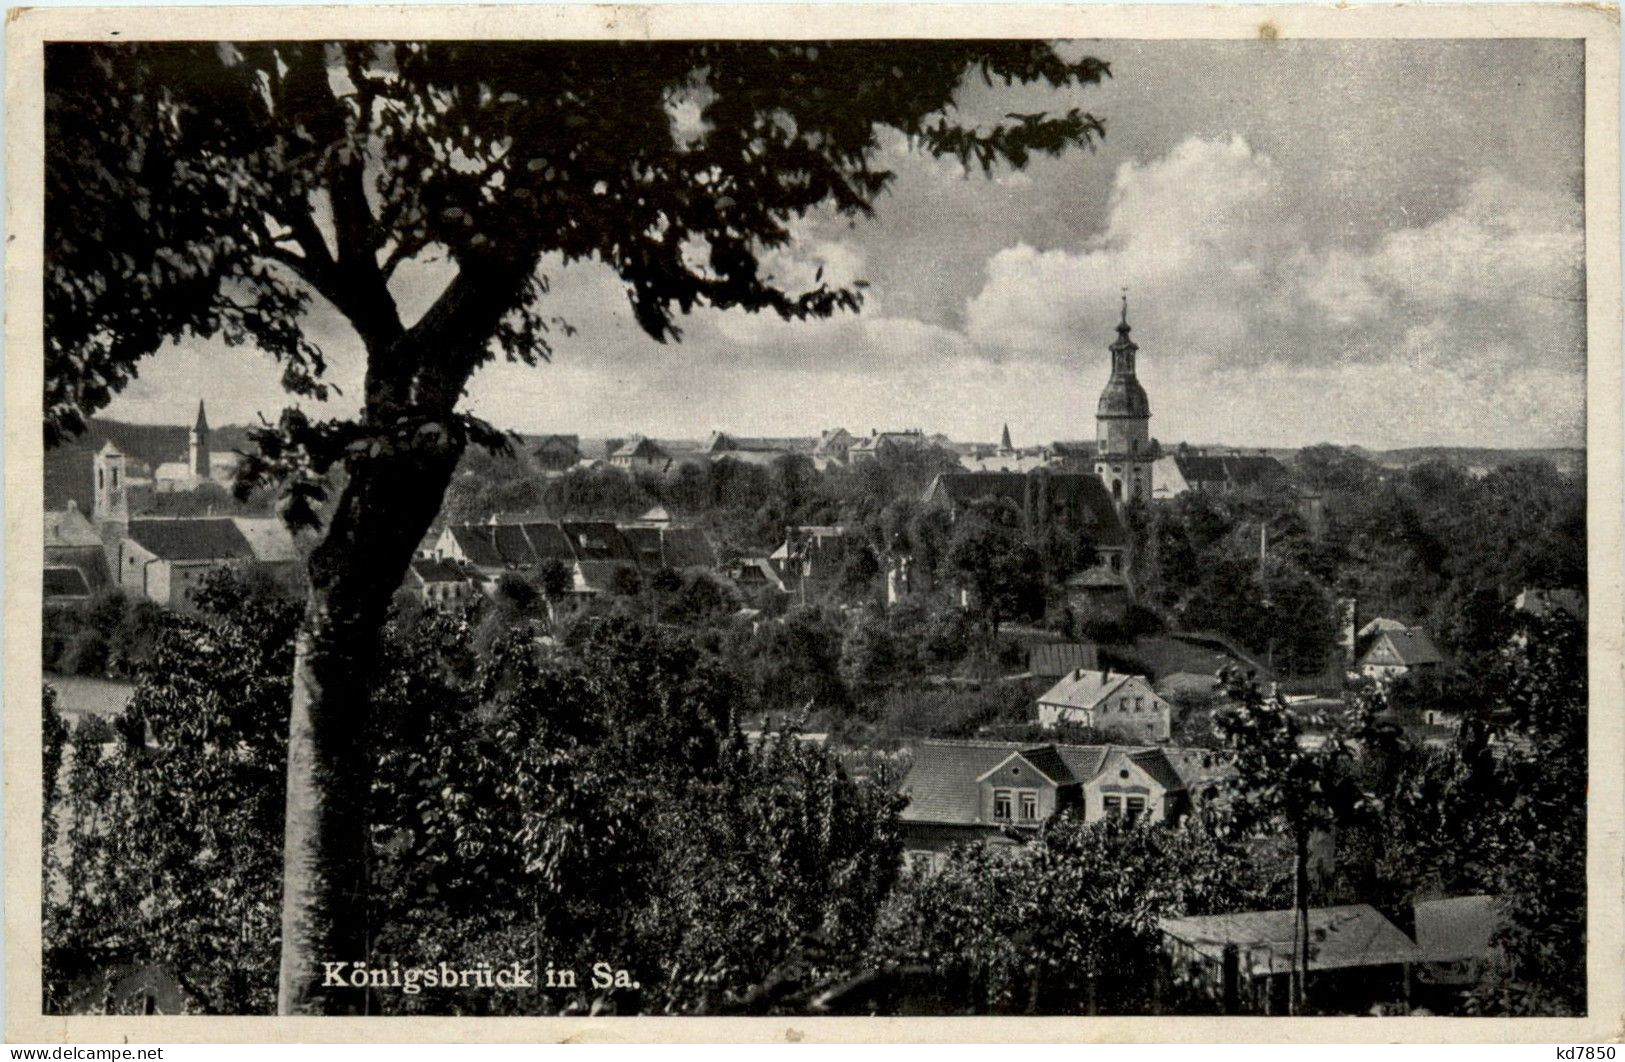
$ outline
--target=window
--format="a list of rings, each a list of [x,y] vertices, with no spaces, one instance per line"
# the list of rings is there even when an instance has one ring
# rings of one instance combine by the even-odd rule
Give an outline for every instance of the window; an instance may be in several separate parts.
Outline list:
[[[1029,822],[1037,821],[1038,815],[1038,801],[1036,792],[1021,792],[1020,797],[1020,816],[1022,821]]]
[[[1136,696],[1134,699],[1134,709],[1136,712],[1140,712],[1144,710],[1143,696]]]
[[[993,817],[995,821],[1010,821],[1012,817],[1012,791],[1005,789],[995,790],[994,796]]]
[[[1139,796],[1129,796],[1126,800],[1126,819],[1131,822],[1135,821],[1145,814],[1147,801],[1145,797]]]
[[[1122,803],[1120,797],[1113,795],[1108,795],[1103,797],[1103,810],[1105,815],[1109,817],[1113,817],[1121,815],[1122,811]]]

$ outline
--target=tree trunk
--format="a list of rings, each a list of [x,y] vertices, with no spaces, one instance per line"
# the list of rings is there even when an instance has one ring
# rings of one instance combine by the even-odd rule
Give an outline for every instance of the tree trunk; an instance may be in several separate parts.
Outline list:
[[[1291,995],[1291,1013],[1296,1016],[1305,1013],[1309,959],[1309,930],[1308,835],[1299,833],[1294,839],[1294,923]]]
[[[368,802],[371,778],[369,749],[370,683],[377,653],[377,635],[418,543],[436,515],[462,447],[442,436],[431,447],[411,446],[353,460],[347,469],[349,477],[324,539],[311,556],[306,614],[297,638],[289,729],[279,1007],[280,1014],[359,1013],[367,997],[363,990],[329,983],[323,963],[343,963],[345,973],[368,957]]]

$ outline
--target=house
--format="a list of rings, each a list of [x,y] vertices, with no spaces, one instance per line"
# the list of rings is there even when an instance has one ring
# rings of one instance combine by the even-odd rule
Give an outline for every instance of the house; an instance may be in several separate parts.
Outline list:
[[[1165,451],[1152,464],[1152,497],[1166,501],[1188,492],[1221,493],[1258,487],[1268,487],[1286,484],[1290,478],[1286,468],[1279,460],[1265,453],[1244,453],[1239,451],[1211,454],[1205,450],[1181,444],[1172,451]]]
[[[756,557],[745,557],[737,560],[728,572],[729,577],[740,587],[765,587],[779,593],[790,593],[790,588],[786,584],[779,571],[768,558]]]
[[[1288,1003],[1297,911],[1287,909],[1162,919],[1159,925],[1171,986],[1186,996],[1205,1000],[1226,1013],[1285,1014]],[[1409,965],[1422,960],[1424,952],[1395,925],[1369,904],[1309,908],[1310,955],[1306,968],[1309,999],[1335,1003],[1341,1012],[1364,1013],[1368,1006],[1402,999]]]
[[[1143,676],[1085,669],[1080,667],[1062,677],[1037,700],[1037,721],[1050,730],[1061,724],[1074,724],[1117,733],[1127,740],[1142,740],[1148,743],[1168,741],[1171,735],[1172,709]]]
[[[847,528],[840,525],[804,525],[787,528],[785,542],[768,557],[784,580],[799,589],[802,582],[817,582],[835,578],[846,553]]]
[[[993,498],[1011,503],[1018,511],[1024,527],[1030,532],[1051,528],[1083,537],[1092,545],[1097,556],[1097,566],[1118,573],[1126,569],[1128,538],[1116,507],[1099,477],[1088,473],[1051,472],[1044,470],[1027,473],[943,473],[934,477],[921,498],[924,505],[945,510],[955,519],[977,501]]]
[[[78,581],[91,593],[108,587],[111,582],[108,551],[100,533],[79,508],[76,501],[69,499],[64,510],[44,512],[44,560],[47,571],[54,569],[72,569],[78,573]],[[71,581],[63,574],[54,576],[56,586],[65,593]],[[51,580],[47,579],[47,597],[49,601]]]
[[[901,814],[905,853],[914,866],[935,865],[955,844],[978,843],[1006,846],[1024,843],[1048,817],[1073,808],[1089,822],[1109,816],[1148,817],[1154,821],[1178,819],[1190,805],[1186,783],[1165,749],[1157,748],[924,739],[912,745],[901,791],[910,801]]]
[[[811,453],[817,444],[812,438],[791,437],[787,438],[772,438],[737,436],[718,431],[712,433],[705,446],[705,454],[712,461],[729,458],[751,464],[769,466],[781,457],[794,453]]]
[[[571,572],[576,593],[608,593],[622,569],[651,572],[660,568],[715,567],[715,555],[703,532],[694,528],[655,527],[632,524],[624,528],[607,521],[539,521],[520,523],[495,522],[453,525],[444,529],[435,543],[432,558],[454,562],[465,572],[489,581],[507,574],[530,575],[555,562]]]
[[[673,523],[673,518],[670,512],[665,506],[658,504],[643,512],[631,526],[658,528],[669,527]]]
[[[919,428],[899,431],[872,431],[870,436],[858,439],[847,447],[848,460],[853,463],[876,459],[889,454],[916,451],[933,444]]]
[[[660,472],[666,472],[673,463],[672,455],[664,448],[647,437],[636,436],[621,442],[609,450],[608,459],[612,466],[627,469],[645,469]]]
[[[815,469],[822,471],[833,465],[844,466],[848,463],[849,450],[855,439],[846,429],[837,427],[833,429],[827,429],[821,432],[819,438],[813,447],[812,454]]]
[[[537,443],[530,451],[537,468],[547,474],[561,474],[578,464],[583,458],[578,435],[549,434],[540,438]]]
[[[1587,617],[1587,606],[1585,594],[1581,590],[1569,589],[1552,589],[1526,588],[1518,594],[1514,602],[1514,609],[1542,618],[1547,618],[1560,613],[1584,623]]]
[[[207,518],[131,519],[119,546],[118,585],[127,592],[161,604],[178,604],[213,571],[225,569],[242,571],[255,561],[253,548],[233,519],[224,517]]]
[[[428,607],[453,608],[461,605],[471,598],[475,590],[474,581],[454,563],[439,559],[421,559],[415,558],[409,564],[403,588]]]
[[[1443,663],[1443,658],[1426,631],[1420,628],[1404,628],[1379,630],[1360,657],[1357,665],[1361,673],[1373,679],[1389,679],[1412,672],[1436,668]]]

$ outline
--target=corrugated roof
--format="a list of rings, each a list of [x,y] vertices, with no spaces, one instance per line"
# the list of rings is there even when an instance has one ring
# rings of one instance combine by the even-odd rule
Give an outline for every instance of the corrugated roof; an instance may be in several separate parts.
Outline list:
[[[1188,945],[1213,962],[1222,962],[1224,946],[1234,943],[1240,951],[1244,969],[1254,976],[1287,972],[1291,969],[1295,911],[1281,910],[1163,919],[1160,924],[1163,933]],[[1308,967],[1311,971],[1396,964],[1421,961],[1424,955],[1414,942],[1369,904],[1311,908],[1309,912],[1310,956]]]
[[[181,518],[157,520],[131,520],[128,526],[128,537],[157,558],[169,560],[205,560],[252,559],[253,551],[233,520],[228,518]]]
[[[1050,643],[1031,646],[1028,656],[1028,671],[1036,676],[1055,678],[1078,669],[1095,669],[1099,667],[1097,646],[1087,643]]]

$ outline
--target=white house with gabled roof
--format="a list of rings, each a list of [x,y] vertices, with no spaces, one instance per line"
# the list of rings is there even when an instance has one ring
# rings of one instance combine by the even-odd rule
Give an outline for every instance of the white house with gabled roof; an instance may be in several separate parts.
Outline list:
[[[1062,676],[1037,702],[1037,717],[1040,725],[1051,729],[1063,723],[1119,732],[1124,739],[1152,743],[1168,741],[1171,735],[1172,708],[1144,676],[1078,668]]]

